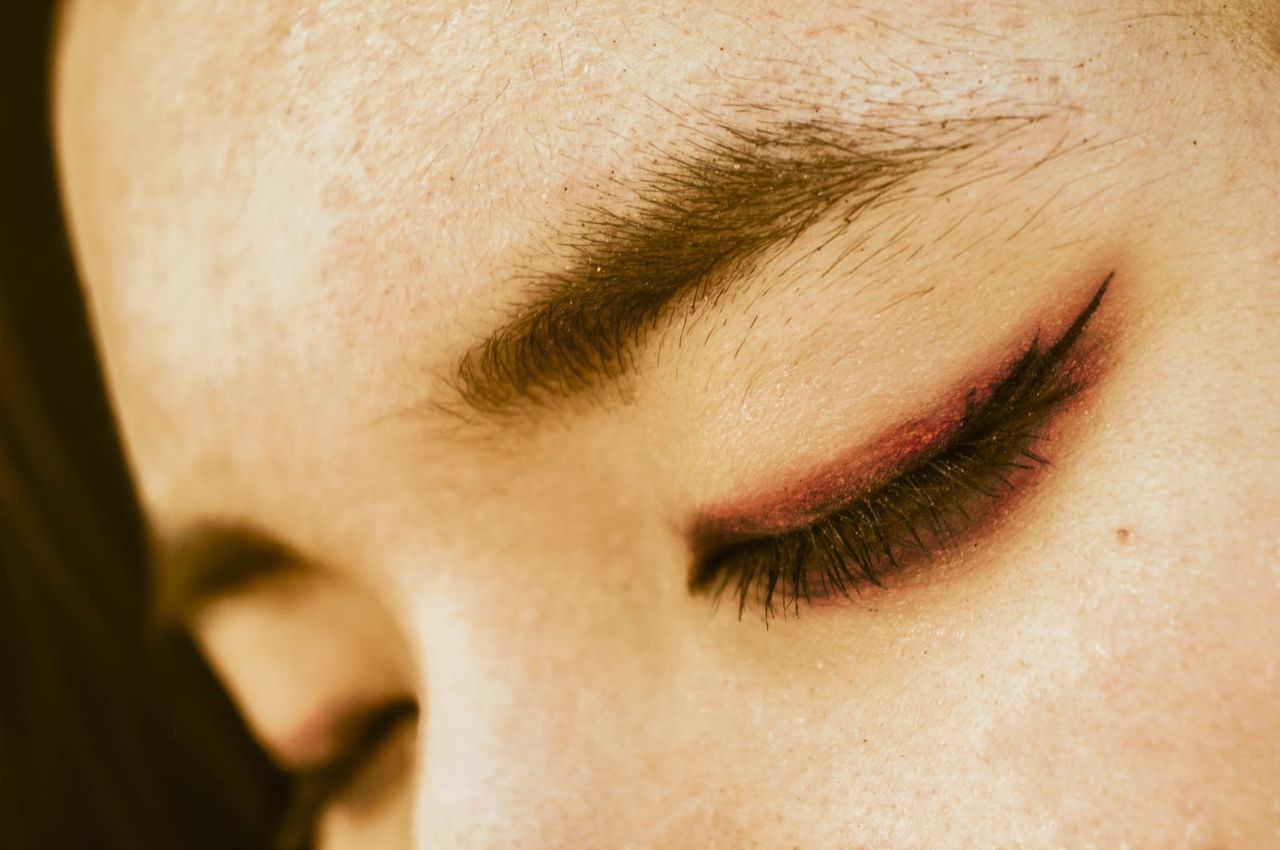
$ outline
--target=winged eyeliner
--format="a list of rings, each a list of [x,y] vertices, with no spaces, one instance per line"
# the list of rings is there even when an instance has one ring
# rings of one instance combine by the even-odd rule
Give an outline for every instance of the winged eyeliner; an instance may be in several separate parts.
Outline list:
[[[1072,353],[1111,284],[1113,272],[1096,288],[1091,299],[1057,340],[1045,347],[1037,335],[989,390],[969,389],[959,415],[911,423],[884,438],[893,445],[879,454],[890,461],[852,462],[844,461],[776,494],[706,511],[693,522],[690,533],[694,562],[688,579],[689,591],[719,599],[728,593],[736,597],[740,617],[749,606],[761,608],[767,621],[773,614],[799,611],[800,602],[850,595],[865,586],[880,586],[888,576],[942,548],[978,523],[976,518],[1015,490],[1017,477],[1049,462],[1036,446],[1050,417],[1083,387],[1085,370],[1072,367]]]

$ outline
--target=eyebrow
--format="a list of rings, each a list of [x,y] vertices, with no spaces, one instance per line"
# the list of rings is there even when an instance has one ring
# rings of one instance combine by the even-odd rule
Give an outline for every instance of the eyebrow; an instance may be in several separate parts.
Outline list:
[[[679,148],[653,156],[634,181],[612,185],[623,200],[588,208],[550,241],[567,258],[560,269],[528,275],[523,282],[527,298],[510,319],[460,357],[450,383],[469,410],[498,415],[553,405],[560,401],[592,393],[634,371],[634,353],[649,336],[717,306],[724,295],[751,275],[751,263],[769,248],[788,245],[818,222],[833,219],[841,235],[867,210],[886,201],[909,178],[950,154],[967,150],[1045,117],[1032,114],[1001,114],[930,122],[858,124],[823,118],[780,120],[771,109],[753,107],[743,110],[756,118],[748,127],[712,120],[709,127],[688,134]]]
[[[314,565],[285,544],[247,524],[234,522],[209,521],[199,523],[170,538],[157,539],[152,546],[152,573],[156,582],[152,605],[152,620],[161,630],[184,626],[194,613],[215,600],[237,595],[260,583],[287,575],[319,570]]]
[[[634,369],[633,353],[652,333],[719,305],[721,297],[752,275],[751,261],[771,247],[784,247],[822,220],[834,219],[839,237],[870,208],[888,203],[905,181],[948,156],[991,143],[1046,116],[1042,114],[996,114],[934,122],[855,124],[826,118],[778,119],[775,109],[746,105],[739,110],[756,118],[749,127],[713,120],[673,151],[657,153],[632,182],[613,186],[626,201],[589,207],[551,239],[568,257],[560,270],[533,274],[524,279],[528,299],[510,319],[461,356],[451,383],[468,410],[495,417],[552,406],[619,381]],[[242,522],[202,522],[153,546],[154,618],[162,628],[184,625],[195,612],[215,600],[242,593],[259,583],[321,568],[279,541]]]

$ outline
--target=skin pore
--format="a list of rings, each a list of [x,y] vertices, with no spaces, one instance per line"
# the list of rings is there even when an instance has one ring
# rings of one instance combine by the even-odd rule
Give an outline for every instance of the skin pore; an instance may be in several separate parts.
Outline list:
[[[1280,501],[1275,328],[1280,315],[1280,85],[1267,6],[1124,3],[466,4],[392,2],[231,4],[144,0],[68,4],[57,48],[57,138],[70,225],[128,454],[157,539],[160,597],[187,621],[268,751],[306,774],[344,754],[386,707],[417,703],[316,821],[323,848],[546,847],[724,848],[1261,847],[1280,842]],[[697,520],[745,503],[774,505],[815,479],[866,483],[864,471],[947,429],[914,424],[953,419],[1031,344],[1059,339],[1109,274],[1112,282],[1080,338],[1081,392],[1037,421],[1024,445],[1046,459],[981,506],[985,516],[896,578],[771,618],[690,592]]]

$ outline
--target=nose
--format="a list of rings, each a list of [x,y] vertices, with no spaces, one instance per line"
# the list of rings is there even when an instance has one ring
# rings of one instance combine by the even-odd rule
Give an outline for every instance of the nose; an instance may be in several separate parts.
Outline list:
[[[491,598],[487,610],[435,620],[424,672],[431,698],[422,730],[414,810],[415,848],[551,848],[712,846],[690,841],[707,819],[699,804],[717,784],[705,755],[714,737],[704,664],[679,630],[642,606],[602,605],[596,612],[494,617]]]

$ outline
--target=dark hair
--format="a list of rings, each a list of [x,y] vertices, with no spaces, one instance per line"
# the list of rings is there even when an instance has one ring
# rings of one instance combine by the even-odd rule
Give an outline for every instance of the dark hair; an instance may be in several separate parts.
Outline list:
[[[0,188],[0,540],[0,656],[5,676],[0,688],[0,844],[11,850],[71,848],[265,848],[284,784],[251,739],[188,638],[159,638],[149,633],[145,533],[108,408],[61,221],[49,140],[47,58],[54,3],[5,2],[0,13],[0,76],[4,178]]]

